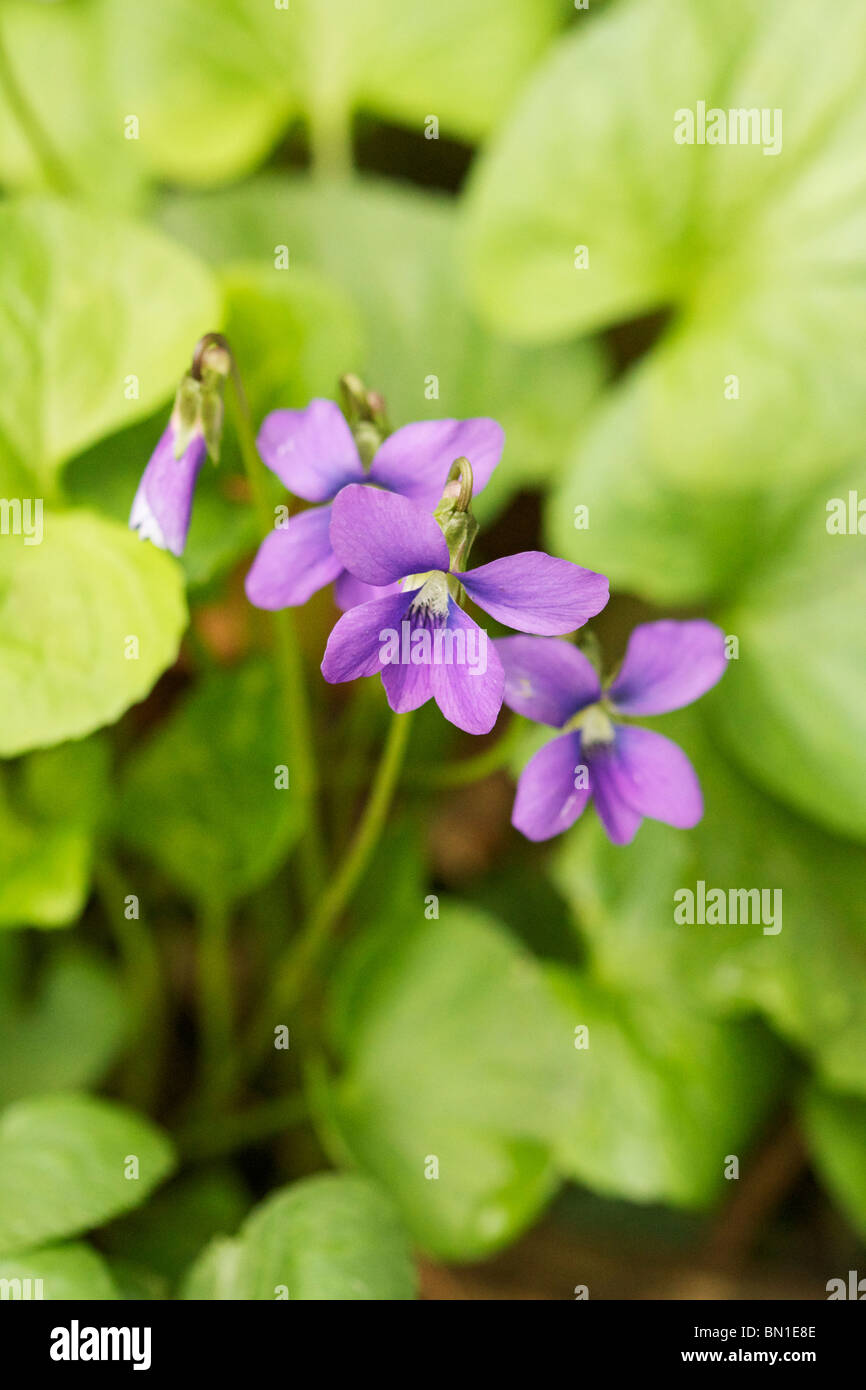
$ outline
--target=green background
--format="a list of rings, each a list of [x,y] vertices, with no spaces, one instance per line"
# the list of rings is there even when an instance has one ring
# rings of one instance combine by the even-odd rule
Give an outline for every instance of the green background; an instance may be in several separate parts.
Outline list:
[[[0,9],[0,499],[44,499],[44,543],[0,533],[0,1278],[41,1277],[54,1298],[413,1298],[420,1273],[428,1297],[533,1296],[688,1294],[706,1267],[720,1290],[815,1296],[864,1256],[866,1232],[866,624],[866,535],[828,532],[827,503],[866,488],[866,178],[866,10],[855,0],[824,9],[800,0],[474,0],[212,1],[3,0]],[[509,827],[509,773],[463,781],[454,766],[479,750],[428,707],[416,718],[403,794],[315,998],[316,1028],[306,1020],[225,1117],[196,1110],[196,932],[217,921],[229,932],[234,1002],[245,1014],[300,920],[294,851],[303,827],[297,802],[273,792],[273,766],[287,760],[267,622],[244,602],[242,582],[258,537],[231,430],[219,469],[202,473],[187,552],[180,563],[127,532],[130,501],[198,337],[217,329],[231,338],[257,420],[275,406],[302,406],[352,370],[386,397],[392,422],[492,414],[506,429],[504,460],[479,503],[478,560],[537,545],[609,574],[614,599],[595,626],[612,666],[636,620],[708,614],[739,642],[722,684],[695,709],[659,723],[688,750],[704,785],[706,818],[690,833],[647,822],[629,848],[610,846],[591,812],[557,843],[530,847]],[[338,858],[388,718],[379,682],[334,691],[317,670],[335,611],[326,591],[300,614],[331,849]],[[784,929],[674,925],[672,893],[696,882],[783,890]],[[673,113],[697,104],[782,110],[783,147],[676,144]],[[743,1231],[739,1191],[769,1171],[772,1200]],[[508,1259],[465,1277],[442,1269],[489,1257],[522,1239]],[[538,741],[530,727],[509,734],[516,773]]]

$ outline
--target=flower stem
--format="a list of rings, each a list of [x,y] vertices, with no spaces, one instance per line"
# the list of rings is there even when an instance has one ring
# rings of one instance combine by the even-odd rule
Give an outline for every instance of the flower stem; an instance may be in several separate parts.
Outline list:
[[[201,1074],[202,1078],[200,1097],[204,1107],[213,1108],[223,1099],[222,1077],[225,1059],[232,1047],[233,1015],[232,982],[229,949],[230,915],[224,902],[214,897],[201,905],[198,918],[198,1000]]]
[[[326,111],[313,109],[310,117],[309,134],[313,176],[318,180],[341,182],[347,180],[352,172],[353,162],[351,120],[347,112],[342,107]]]
[[[245,1110],[221,1117],[219,1126],[215,1127],[212,1119],[191,1122],[176,1135],[176,1142],[184,1158],[194,1161],[219,1157],[244,1149],[281,1135],[287,1130],[303,1123],[308,1115],[308,1105],[305,1097],[299,1093],[262,1102]]]
[[[302,930],[276,964],[272,986],[256,1017],[250,1032],[249,1051],[252,1062],[259,1058],[266,1040],[271,1040],[274,1023],[297,1003],[342,913],[357,888],[381,835],[397,786],[407,746],[411,720],[409,713],[394,716],[364,811],[342,863],[314,908]]]
[[[54,148],[17,78],[3,36],[0,31],[0,88],[5,94],[8,105],[28,143],[37,162],[41,167],[47,185],[56,193],[67,195],[75,191],[74,183]]]
[[[513,717],[504,734],[490,747],[475,756],[450,762],[438,767],[420,770],[413,783],[434,788],[451,788],[469,785],[505,768],[518,747],[525,733],[525,723]]]
[[[312,178],[333,183],[346,181],[352,173],[354,155],[352,136],[352,109],[338,60],[335,64],[330,32],[330,21],[314,7],[310,19],[319,23],[320,32],[317,50],[319,56],[309,75],[310,80],[306,106],[308,114],[308,138]]]
[[[304,900],[308,909],[316,897],[324,877],[325,859],[317,799],[318,779],[313,750],[312,722],[305,688],[302,657],[291,612],[285,609],[274,612],[275,652],[282,693],[288,743],[291,750],[291,767],[296,788],[303,807],[304,832],[299,845]],[[240,451],[263,538],[273,530],[273,518],[264,482],[263,466],[258,451],[249,407],[237,363],[229,348],[235,407],[235,424]]]
[[[128,1042],[128,1057],[124,1081],[125,1097],[140,1109],[151,1109],[157,1097],[168,1044],[168,1015],[164,980],[160,960],[151,931],[139,918],[127,918],[125,908],[129,888],[105,846],[98,858],[95,870],[95,882],[106,920],[114,938],[120,958],[133,1019]]]

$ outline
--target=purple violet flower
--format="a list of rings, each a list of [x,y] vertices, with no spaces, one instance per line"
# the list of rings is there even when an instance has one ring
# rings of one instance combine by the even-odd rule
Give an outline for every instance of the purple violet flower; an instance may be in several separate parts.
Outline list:
[[[432,512],[442,493],[452,461],[463,454],[472,458],[476,493],[487,483],[500,458],[504,440],[503,430],[494,420],[483,417],[461,421],[449,419],[413,423],[395,431],[379,447],[368,470],[364,469],[352,432],[337,404],[327,399],[314,399],[304,410],[275,410],[264,419],[257,441],[262,459],[292,493],[311,503],[330,504],[345,485],[371,485],[401,495]],[[304,604],[317,591],[336,579],[336,602],[344,610],[380,594],[348,573],[332,548],[329,533],[331,505],[322,505],[293,516],[287,525],[276,529],[262,542],[246,580],[246,595],[255,606],[271,610]]]
[[[679,621],[665,620],[640,625],[632,632],[620,670],[605,691],[588,657],[569,643],[528,637],[503,638],[495,643],[505,671],[505,703],[516,712],[538,722],[567,730],[535,753],[520,776],[511,821],[529,840],[542,841],[565,831],[579,818],[591,796],[608,837],[615,844],[630,843],[644,816],[681,828],[691,828],[703,817],[703,802],[698,778],[687,756],[676,744],[653,730],[618,722],[618,716],[659,715],[692,703],[719,681],[726,668],[724,635],[716,625],[704,620]]]
[[[483,734],[493,728],[503,700],[504,674],[495,646],[455,600],[460,587],[496,620],[528,633],[561,634],[575,630],[604,607],[609,597],[607,579],[572,563],[533,551],[502,558],[466,572],[452,571],[448,544],[435,517],[404,496],[351,483],[338,494],[331,509],[330,538],[338,563],[363,584],[387,587],[385,595],[353,607],[338,620],[328,640],[321,672],[331,684],[381,673],[390,708],[399,713],[415,709],[432,697],[448,720],[468,733]]]
[[[176,427],[173,419],[160,439],[144,471],[133,501],[129,524],[144,539],[179,556],[183,553],[189,527],[193,495],[198,475],[208,453],[203,433],[196,431],[179,460],[175,455]]]

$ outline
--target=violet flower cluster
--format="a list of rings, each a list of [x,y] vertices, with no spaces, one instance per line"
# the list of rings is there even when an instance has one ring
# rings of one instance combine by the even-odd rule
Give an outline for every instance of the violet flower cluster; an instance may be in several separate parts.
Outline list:
[[[411,711],[433,698],[446,718],[468,733],[481,734],[491,731],[503,703],[505,677],[498,654],[458,602],[461,588],[485,613],[525,633],[560,634],[573,631],[604,608],[609,594],[605,577],[535,550],[496,560],[472,570],[455,570],[443,531],[433,515],[402,496],[352,484],[342,490],[333,505],[329,539],[340,562],[356,580],[390,592],[352,607],[337,623],[329,639],[321,669],[328,682],[340,682],[380,673],[391,708],[397,712]],[[420,633],[438,630],[463,635],[463,644],[440,642],[441,659],[436,660],[436,642],[418,642]],[[459,659],[459,652],[486,652],[486,660]],[[388,633],[399,634],[398,652],[383,637]]]
[[[351,430],[338,405],[327,399],[315,399],[303,410],[275,410],[264,419],[257,442],[262,459],[292,494],[316,506],[297,515],[285,529],[278,528],[263,541],[247,579],[246,594],[255,606],[271,610],[301,605],[318,590],[336,580],[335,599],[342,610],[377,595],[377,586],[361,581],[339,557],[332,543],[330,527],[333,502],[344,487],[353,484],[400,494],[431,513],[439,501],[452,463],[459,455],[471,458],[476,494],[484,488],[499,461],[504,443],[503,429],[492,419],[442,420],[412,423],[397,430],[383,441],[366,471]]]
[[[468,569],[466,560],[477,527],[470,513],[471,491],[481,491],[499,462],[505,437],[491,418],[412,423],[383,438],[366,468],[353,431],[336,403],[316,398],[303,410],[277,410],[265,417],[257,442],[262,459],[290,491],[311,505],[265,537],[245,581],[247,596],[259,608],[274,610],[301,604],[331,582],[342,614],[329,635],[321,671],[332,684],[380,674],[390,708],[402,714],[434,700],[447,720],[472,735],[491,731],[504,704],[519,715],[563,731],[533,756],[519,780],[512,821],[527,838],[541,841],[570,828],[591,799],[611,841],[629,843],[644,816],[690,828],[704,810],[698,778],[682,749],[655,731],[627,722],[634,716],[662,714],[694,701],[720,679],[726,664],[723,633],[707,620],[648,622],[633,631],[620,672],[604,685],[587,657],[565,638],[603,610],[610,593],[605,576],[540,551],[521,552]],[[195,422],[180,439],[175,413],[143,475],[129,523],[156,544],[180,555],[186,540],[196,479],[210,443]],[[499,623],[522,635],[488,641],[486,631],[464,610],[467,599]]]
[[[617,845],[631,842],[644,816],[681,828],[692,828],[703,816],[703,803],[699,782],[689,759],[677,745],[656,731],[623,722],[627,717],[661,715],[691,703],[717,683],[726,669],[725,640],[720,628],[705,620],[677,621],[665,620],[640,625],[632,632],[620,670],[604,690],[594,666],[578,648],[561,641],[517,637],[502,639],[496,644],[506,674],[505,703],[519,715],[566,731],[536,752],[521,775],[511,821],[530,840],[545,840],[571,827],[591,798],[608,836]]]

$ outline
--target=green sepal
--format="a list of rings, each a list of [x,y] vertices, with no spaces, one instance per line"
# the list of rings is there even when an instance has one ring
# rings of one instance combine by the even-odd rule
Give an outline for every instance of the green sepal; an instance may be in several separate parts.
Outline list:
[[[215,462],[219,462],[222,432],[224,422],[223,377],[215,373],[208,373],[203,380],[200,395],[200,418],[201,430],[210,456]]]
[[[200,433],[201,383],[188,372],[182,379],[177,391],[172,416],[172,423],[174,431],[174,455],[177,460],[182,458],[192,441]]]

